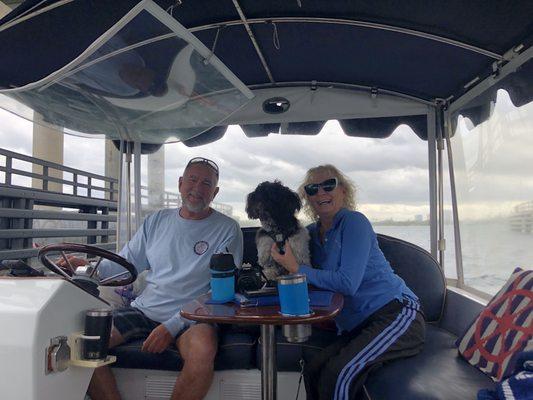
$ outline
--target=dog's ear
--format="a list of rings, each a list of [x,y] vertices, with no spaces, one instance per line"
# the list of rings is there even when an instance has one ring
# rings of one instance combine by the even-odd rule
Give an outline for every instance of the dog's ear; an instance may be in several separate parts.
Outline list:
[[[247,214],[249,219],[258,219],[256,203],[257,202],[256,197],[256,191],[249,193],[247,197],[246,206],[245,210]]]
[[[287,199],[289,209],[294,210],[294,213],[298,212],[301,209],[302,205],[301,201],[298,195],[294,191],[290,190],[290,194]]]

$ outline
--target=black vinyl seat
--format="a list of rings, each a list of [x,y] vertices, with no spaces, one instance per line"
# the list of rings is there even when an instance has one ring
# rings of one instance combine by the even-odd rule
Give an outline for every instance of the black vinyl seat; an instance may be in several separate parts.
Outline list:
[[[215,361],[215,370],[244,369],[251,369],[255,368],[255,349],[257,345],[257,334],[237,328],[221,328],[219,339],[219,343],[218,352]],[[141,351],[143,340],[134,340],[110,350],[110,353],[117,356],[117,362],[112,366],[119,368],[147,369],[177,371],[181,370],[183,363],[178,350],[174,347],[168,349],[160,354],[149,353]]]
[[[410,289],[419,297],[425,317],[427,322],[434,322],[440,320],[443,311],[446,292],[446,282],[442,271],[437,261],[432,257],[430,253],[418,246],[400,239],[380,234],[377,237],[380,248],[396,274],[402,278]]]
[[[384,235],[378,234],[378,241],[381,249],[395,271],[419,297],[427,322],[426,341],[422,352],[414,357],[392,361],[370,373],[365,384],[367,395],[370,399],[422,400],[456,400],[475,399],[479,390],[485,388],[491,388],[495,385],[490,378],[469,364],[459,356],[455,344],[457,336],[439,326],[445,302],[446,288],[444,276],[437,261],[424,249],[402,240]]]
[[[491,388],[495,385],[490,378],[458,356],[457,349],[455,345],[456,336],[432,324],[427,324],[426,341],[421,353],[411,358],[396,360],[384,365],[370,374],[365,384],[370,399],[421,400],[457,400],[476,399],[478,390],[486,388]]]

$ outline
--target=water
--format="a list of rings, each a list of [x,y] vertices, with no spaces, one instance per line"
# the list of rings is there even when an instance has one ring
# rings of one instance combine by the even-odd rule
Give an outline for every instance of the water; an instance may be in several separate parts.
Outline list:
[[[492,221],[494,222],[462,223],[461,228],[463,259],[463,266],[466,284],[480,290],[494,295],[503,285],[516,267],[527,269],[533,268],[533,235],[512,231],[505,220]],[[430,246],[429,227],[412,225],[398,226],[391,226],[379,225],[374,227],[376,232],[381,233],[402,239],[418,245],[429,251]],[[446,248],[445,257],[445,277],[456,278],[455,253],[453,231],[453,225],[445,225]]]

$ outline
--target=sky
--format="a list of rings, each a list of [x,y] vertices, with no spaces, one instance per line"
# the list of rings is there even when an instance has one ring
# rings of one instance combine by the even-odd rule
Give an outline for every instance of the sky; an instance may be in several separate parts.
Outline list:
[[[329,121],[317,136],[305,136],[272,134],[262,138],[247,138],[238,126],[231,126],[222,139],[206,146],[191,148],[179,143],[165,145],[165,190],[177,192],[177,178],[188,160],[194,156],[203,156],[215,160],[221,168],[220,192],[216,201],[233,206],[235,216],[245,219],[244,206],[245,197],[262,181],[278,179],[294,190],[298,187],[308,168],[325,163],[332,163],[349,176],[356,186],[358,208],[374,221],[393,220],[414,220],[416,215],[426,219],[429,212],[427,142],[421,140],[406,126],[401,126],[387,139],[352,138],[345,135],[336,121]],[[505,93],[499,97],[494,118],[471,131],[464,119],[459,126],[459,131],[453,140],[457,157],[456,166],[459,196],[463,203],[463,215],[472,219],[503,215],[519,202],[533,199],[533,182],[530,172],[533,168],[533,159],[530,152],[533,144],[533,138],[524,120],[532,120],[533,108],[531,104],[516,110],[512,106],[509,113],[509,97]],[[65,134],[64,149],[64,165],[100,174],[104,173],[104,141],[100,139],[87,139]],[[32,123],[0,109],[0,147],[30,155],[32,150]],[[467,155],[466,161],[461,157]]]
[[[426,143],[422,141],[407,127],[400,128],[391,138],[384,141],[373,139],[353,138],[345,135],[336,121],[329,121],[318,136],[270,135],[264,138],[247,138],[238,126],[230,127],[224,138],[204,148],[194,148],[190,149],[178,144],[169,145],[166,152],[167,163],[176,167],[170,170],[183,169],[184,161],[193,156],[200,155],[219,161],[221,170],[221,192],[218,200],[232,205],[237,212],[242,212],[244,195],[254,190],[255,186],[265,180],[278,179],[294,190],[298,187],[309,168],[321,164],[332,163],[349,176],[357,187],[357,200],[361,207],[372,213],[371,218],[380,218],[378,211],[388,209],[387,218],[405,218],[407,212],[412,219],[416,213],[424,213],[424,206],[427,202],[427,162],[425,158]],[[166,182],[172,182],[172,177],[168,176]]]

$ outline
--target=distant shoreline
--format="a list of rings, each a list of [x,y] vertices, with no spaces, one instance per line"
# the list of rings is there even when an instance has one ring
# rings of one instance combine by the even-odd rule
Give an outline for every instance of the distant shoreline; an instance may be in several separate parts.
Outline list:
[[[371,224],[375,226],[429,226],[429,221],[399,221],[389,220],[386,220],[382,221],[371,221]]]
[[[419,221],[404,221],[386,220],[382,220],[376,221],[372,220],[370,221],[373,226],[420,226],[429,227],[430,223],[429,220]],[[466,224],[471,225],[492,224],[507,223],[508,219],[504,217],[499,217],[491,219],[467,220],[461,220],[461,226]],[[259,227],[260,223],[256,220],[243,220],[239,219],[240,227]],[[444,223],[445,226],[452,226],[453,222],[447,219]],[[302,225],[305,226],[309,225],[311,222],[307,220],[301,220]]]
[[[370,221],[372,225],[377,226],[429,226],[430,224],[429,220],[419,221],[405,221],[383,220],[378,221]],[[498,217],[493,219],[465,220],[461,220],[461,224],[465,224],[474,225],[482,224],[507,223],[508,218],[504,217]],[[453,225],[453,221],[445,220],[444,225]]]

